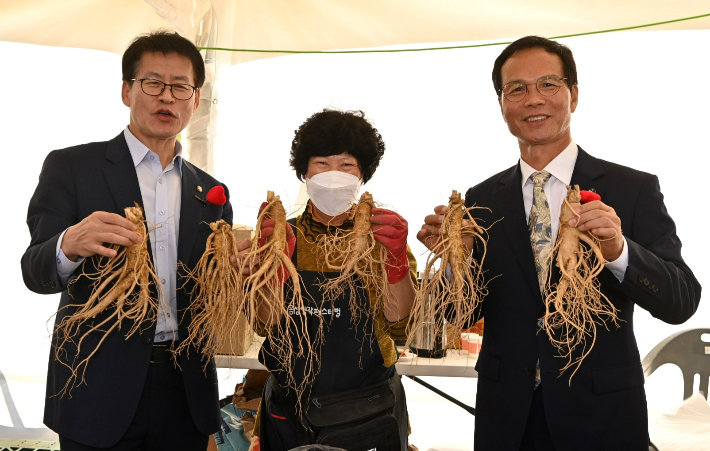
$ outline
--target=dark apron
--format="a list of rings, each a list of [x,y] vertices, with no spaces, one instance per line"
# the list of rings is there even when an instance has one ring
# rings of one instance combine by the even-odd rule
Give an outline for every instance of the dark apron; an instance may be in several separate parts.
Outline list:
[[[357,323],[351,323],[352,315],[349,307],[350,289],[346,288],[342,296],[333,302],[324,302],[320,286],[325,280],[337,277],[340,273],[323,273],[298,269],[306,312],[298,312],[291,308],[287,308],[292,318],[300,325],[305,321],[310,338],[315,337],[322,321],[323,327],[323,341],[313,345],[315,351],[320,357],[320,365],[314,382],[302,400],[302,407],[307,408],[310,398],[367,386],[389,379],[395,372],[394,367],[386,368],[375,334],[368,293],[362,286],[355,286],[359,309],[368,314],[360,314]],[[302,444],[305,431],[294,430],[293,423],[296,413],[294,393],[280,388],[286,386],[282,365],[273,357],[271,339],[266,338],[258,359],[272,372],[262,397],[260,427],[260,443],[263,450],[288,450]],[[302,359],[295,359],[290,363],[297,381],[303,380],[304,369],[309,365]],[[292,292],[291,278],[285,287],[287,300]],[[297,265],[296,250],[292,261]]]

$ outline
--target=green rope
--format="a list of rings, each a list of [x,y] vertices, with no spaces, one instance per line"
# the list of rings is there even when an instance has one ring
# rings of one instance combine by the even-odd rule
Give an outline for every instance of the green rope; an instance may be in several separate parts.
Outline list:
[[[363,50],[302,51],[290,50],[239,49],[216,47],[197,47],[201,50],[214,50],[236,52],[267,53],[298,54],[346,54],[369,53],[386,53],[409,52],[458,49],[484,47],[510,44],[512,41],[499,42],[458,46],[434,47],[429,48],[399,49]],[[691,20],[702,18],[710,16],[710,13],[701,15],[677,19],[654,23],[620,28],[557,36],[552,37],[549,39],[558,39],[589,35],[631,30]]]
[[[706,17],[710,16],[710,13],[701,15],[678,19],[671,20],[649,24],[634,26],[598,31],[581,33],[568,35],[564,35],[552,37],[549,39],[557,39],[589,35],[606,33],[644,28],[673,23],[697,19]]]

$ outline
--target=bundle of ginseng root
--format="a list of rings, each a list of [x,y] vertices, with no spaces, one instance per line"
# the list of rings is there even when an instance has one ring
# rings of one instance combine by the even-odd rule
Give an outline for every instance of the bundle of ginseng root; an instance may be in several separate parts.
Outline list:
[[[559,352],[561,357],[567,359],[567,363],[561,370],[560,375],[570,368],[574,367],[569,383],[583,361],[593,348],[596,338],[597,325],[607,326],[607,320],[611,320],[618,328],[617,309],[600,290],[600,284],[597,278],[604,268],[605,261],[600,248],[598,238],[587,232],[580,231],[575,227],[569,226],[569,221],[580,216],[575,212],[581,205],[581,197],[579,187],[575,185],[574,188],[567,186],[568,194],[562,205],[557,239],[550,256],[555,262],[561,273],[560,281],[555,284],[550,283],[551,271],[549,273],[545,291],[545,312],[542,329]],[[574,353],[579,347],[581,352]]]
[[[474,323],[476,312],[487,292],[482,267],[486,255],[487,229],[477,224],[471,213],[474,209],[485,208],[473,206],[466,208],[459,192],[454,190],[450,198],[447,212],[441,225],[441,235],[439,241],[431,250],[426,263],[420,289],[415,299],[407,329],[407,347],[425,325],[433,327],[434,338],[442,339],[445,335],[444,318],[453,330],[460,330]],[[472,237],[473,246],[481,246],[480,260],[476,260],[464,243],[464,236]],[[463,219],[470,221],[470,226],[463,227]],[[437,262],[438,268],[434,269]]]
[[[372,195],[368,192],[364,192],[352,213],[353,229],[348,231],[339,231],[332,235],[324,235],[319,238],[318,249],[323,255],[328,268],[341,273],[336,277],[328,280],[322,284],[323,300],[331,302],[339,298],[348,290],[350,294],[349,305],[353,326],[357,325],[361,319],[384,308],[382,304],[387,297],[389,286],[386,273],[386,249],[374,239],[371,223],[372,210],[375,206]],[[369,309],[357,296],[358,288],[364,288],[369,294],[370,302]]]
[[[158,309],[164,306],[150,293],[150,285],[157,287],[159,300],[164,298],[148,252],[148,237],[142,209],[137,205],[125,208],[125,215],[137,228],[137,232],[144,240],[140,243],[127,247],[115,245],[110,247],[118,252],[115,257],[107,259],[95,256],[97,272],[93,274],[84,273],[80,276],[95,280],[92,292],[87,303],[80,305],[70,304],[63,308],[77,308],[74,312],[64,317],[56,326],[55,332],[57,339],[55,351],[56,359],[70,369],[71,375],[58,395],[70,394],[74,386],[85,383],[84,377],[89,360],[94,356],[108,335],[116,329],[120,330],[124,322],[131,325],[125,333],[126,339],[155,321]],[[101,338],[95,348],[85,357],[80,357],[84,340],[92,334],[100,334]],[[74,344],[77,351],[73,361],[67,361],[63,356],[70,357],[66,348]]]
[[[315,376],[318,358],[312,347],[315,337],[309,337],[309,332],[304,323],[294,321],[287,311],[306,312],[301,290],[300,278],[295,267],[285,252],[287,248],[286,212],[279,198],[271,190],[267,194],[267,204],[260,213],[256,226],[257,234],[252,240],[250,248],[238,259],[239,263],[236,269],[230,262],[231,255],[238,255],[237,245],[230,225],[223,221],[210,224],[213,232],[208,239],[205,252],[195,268],[187,276],[194,281],[191,308],[192,318],[187,339],[180,344],[179,350],[195,346],[204,354],[206,366],[218,350],[228,344],[239,315],[245,315],[248,325],[255,330],[265,330],[271,343],[270,351],[286,374],[287,387],[294,390],[299,399]],[[291,370],[295,358],[307,362],[305,378],[298,381]],[[266,240],[261,237],[262,224],[265,219],[272,219],[274,223],[272,235]],[[284,281],[286,273],[290,278],[289,300],[285,298]]]
[[[320,360],[318,351],[322,338],[322,325],[316,330],[309,330],[306,322],[301,320],[306,314],[306,307],[301,289],[301,280],[296,268],[286,253],[288,247],[286,213],[279,196],[275,196],[272,191],[267,191],[267,204],[259,215],[255,229],[259,231],[252,241],[251,247],[241,264],[251,267],[258,264],[259,268],[245,279],[244,290],[245,296],[245,309],[255,320],[261,317],[259,323],[267,326],[269,343],[268,351],[279,364],[279,370],[283,374],[286,386],[282,388],[294,391],[297,402],[297,412],[301,409],[301,400],[313,382],[319,370]],[[265,219],[270,219],[274,222],[272,235],[265,241],[261,236],[262,224]],[[294,371],[294,365],[296,361],[300,362],[298,375]],[[284,282],[288,276],[291,281]]]
[[[236,241],[231,225],[222,220],[208,224],[213,231],[207,239],[204,252],[194,269],[187,273],[187,281],[195,281],[191,293],[190,315],[192,319],[188,327],[188,337],[180,343],[177,349],[178,354],[185,349],[188,353],[193,346],[207,356],[203,363],[207,366],[215,354],[227,344],[231,344],[230,340],[232,329],[236,326],[239,315],[244,313],[244,305],[242,292],[243,278],[240,271],[231,264],[230,257],[238,253]]]

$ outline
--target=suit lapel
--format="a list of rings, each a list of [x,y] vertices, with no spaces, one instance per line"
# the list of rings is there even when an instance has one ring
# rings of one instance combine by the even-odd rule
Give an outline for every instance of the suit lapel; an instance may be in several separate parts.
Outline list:
[[[501,224],[505,231],[505,235],[537,301],[542,303],[529,232],[525,216],[521,185],[521,173],[519,164],[507,170],[499,180],[500,188],[494,195],[495,206],[503,218]]]
[[[606,188],[603,175],[606,174],[597,159],[585,152],[582,148],[578,146],[578,154],[570,183],[571,187],[578,184],[581,190],[593,191],[602,196]],[[558,283],[561,277],[560,271],[556,267],[553,259],[551,270],[551,284],[554,285]]]
[[[579,185],[581,190],[593,191],[602,196],[606,188],[604,177],[604,170],[597,160],[597,159],[585,152],[582,148],[578,146],[578,155],[571,180],[571,185]]]
[[[207,203],[198,196],[197,186],[206,187],[199,179],[195,170],[187,161],[183,159],[181,175],[181,205],[178,242],[178,266],[177,270],[178,288],[176,301],[179,321],[178,328],[178,335],[183,338],[188,336],[188,326],[192,321],[189,309],[191,298],[189,294],[191,288],[186,288],[187,276],[187,271],[193,269],[193,263],[190,259],[198,233],[199,224],[204,220],[203,215]]]
[[[190,258],[196,237],[198,228],[200,223],[203,219],[202,217],[206,203],[195,197],[197,193],[196,188],[199,185],[205,187],[198,178],[195,169],[183,158],[182,163],[181,207],[180,214],[179,232],[178,243],[178,263],[190,265]]]
[[[117,214],[124,215],[124,208],[131,206],[136,202],[143,208],[142,197],[135,167],[122,131],[117,137],[108,142],[108,148],[106,154],[106,158],[110,163],[104,166],[103,171],[112,196],[116,204]]]

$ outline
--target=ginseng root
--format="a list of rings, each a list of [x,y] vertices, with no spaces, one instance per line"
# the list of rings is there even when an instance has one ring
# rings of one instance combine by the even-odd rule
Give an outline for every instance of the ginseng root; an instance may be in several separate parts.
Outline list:
[[[583,361],[593,348],[596,338],[597,325],[602,325],[607,328],[607,320],[611,320],[618,328],[617,309],[600,290],[600,284],[597,278],[604,268],[605,261],[600,248],[598,238],[568,225],[569,221],[577,216],[576,209],[581,206],[579,186],[567,187],[569,193],[562,206],[557,241],[549,257],[555,259],[556,266],[560,269],[561,277],[558,283],[553,285],[548,281],[545,291],[545,312],[542,329],[559,352],[561,357],[567,359],[567,363],[561,370],[560,375],[570,368],[574,367],[569,383]],[[575,352],[579,347],[581,351]]]
[[[230,337],[240,314],[244,314],[244,298],[242,290],[243,280],[241,272],[231,264],[230,258],[238,252],[235,238],[231,225],[222,220],[209,224],[213,232],[207,239],[204,253],[193,270],[188,273],[188,280],[194,280],[194,286],[191,293],[192,301],[190,307],[192,320],[188,328],[189,334],[177,349],[178,353],[193,346],[200,350],[205,357],[205,365],[209,364],[212,357],[226,344],[231,344]]]
[[[287,386],[281,388],[294,390],[298,402],[297,409],[300,409],[300,401],[307,389],[312,383],[319,370],[319,357],[316,351],[322,340],[322,329],[309,332],[306,322],[301,320],[306,314],[299,275],[295,266],[285,252],[288,247],[286,213],[279,196],[275,196],[271,190],[267,192],[267,206],[260,212],[255,229],[259,232],[252,240],[251,248],[241,261],[242,267],[259,267],[245,278],[242,288],[244,299],[244,308],[249,325],[263,323],[268,331],[268,337],[271,345],[269,351],[278,362],[285,376]],[[265,242],[260,236],[263,221],[268,218],[274,221],[273,232]],[[302,374],[294,375],[293,364],[297,359],[303,362],[305,367]],[[286,291],[284,282],[286,273],[291,278]],[[262,319],[257,318],[261,307]],[[288,300],[284,292],[288,291]]]
[[[323,236],[318,247],[324,256],[327,267],[340,273],[338,277],[330,279],[322,285],[323,297],[327,302],[340,298],[348,287],[350,294],[349,305],[353,325],[356,325],[362,317],[385,307],[376,303],[383,303],[389,288],[385,269],[386,255],[386,249],[375,240],[371,226],[372,210],[375,206],[372,196],[368,191],[361,195],[360,199],[353,212],[353,229],[349,231],[344,231],[331,236]],[[371,304],[369,308],[357,299],[357,286],[368,290]]]
[[[466,208],[459,192],[454,190],[450,198],[448,208],[441,227],[441,237],[428,256],[420,289],[415,298],[408,326],[408,346],[417,334],[425,325],[433,328],[436,337],[440,339],[445,335],[444,317],[452,329],[461,330],[474,322],[476,312],[487,292],[482,267],[486,255],[487,229],[477,224],[471,213],[472,210],[485,207],[472,207]],[[470,250],[465,247],[463,236],[472,236],[475,245],[483,246],[480,261],[473,258]],[[463,228],[463,219],[469,220],[472,226]]]
[[[125,215],[137,227],[137,231],[143,238],[143,242],[127,247],[114,245],[110,248],[117,250],[117,256],[107,259],[94,256],[97,261],[97,274],[83,274],[79,277],[87,277],[95,281],[93,290],[88,301],[82,305],[69,305],[63,308],[78,308],[74,312],[64,317],[56,326],[55,332],[57,339],[55,354],[57,361],[68,367],[72,373],[64,387],[58,395],[70,394],[73,387],[86,382],[84,378],[88,362],[96,353],[108,335],[116,329],[121,330],[122,322],[127,321],[130,326],[125,332],[126,339],[140,330],[147,329],[156,319],[158,308],[166,308],[163,300],[162,304],[150,294],[150,285],[157,286],[159,298],[164,299],[162,290],[148,253],[148,233],[145,226],[143,212],[137,203],[134,207],[125,207]],[[101,334],[98,343],[88,356],[81,357],[84,340],[93,333]],[[72,357],[66,350],[70,344],[76,344],[76,354]]]

